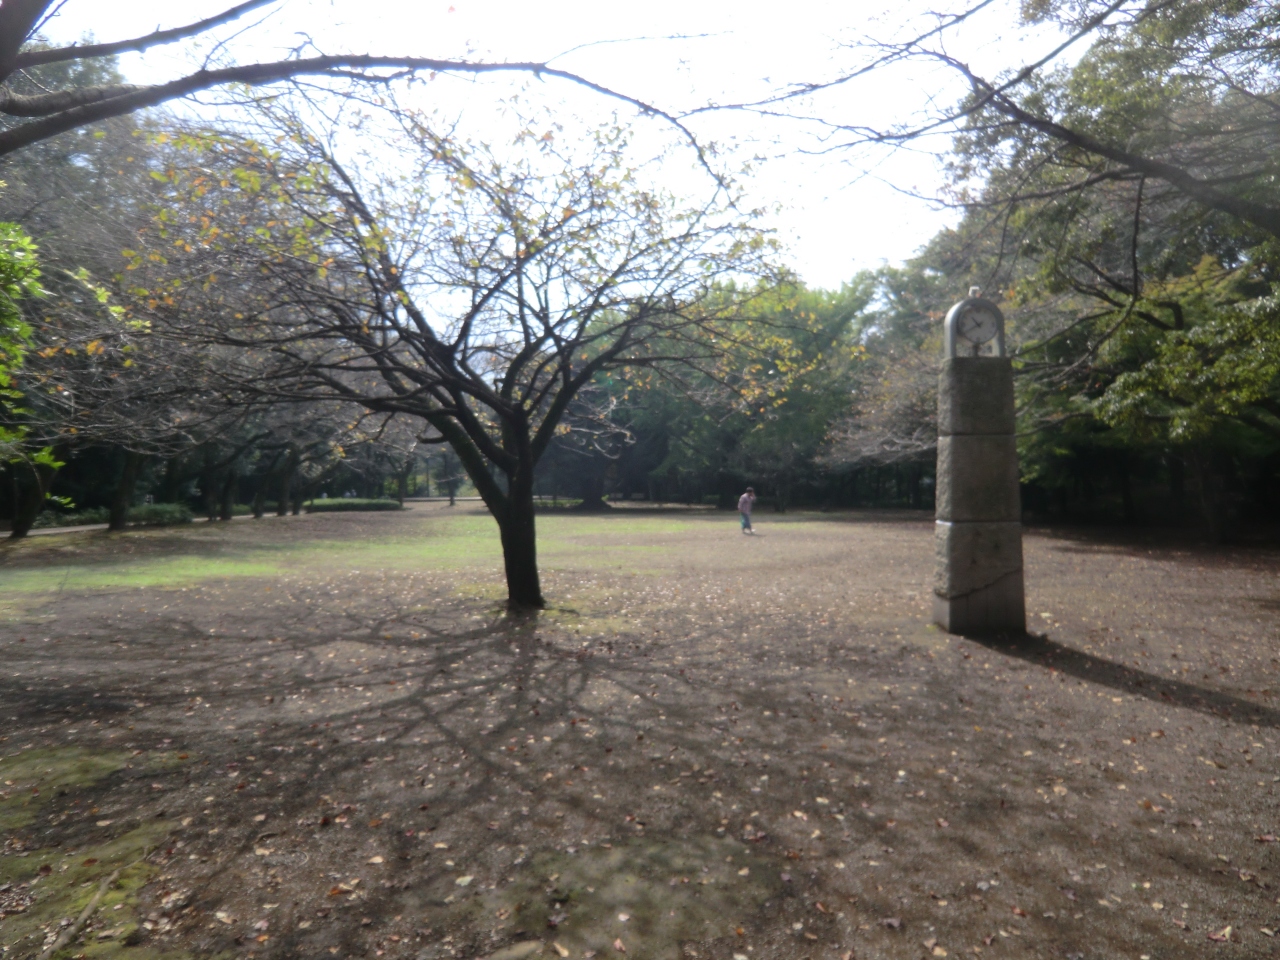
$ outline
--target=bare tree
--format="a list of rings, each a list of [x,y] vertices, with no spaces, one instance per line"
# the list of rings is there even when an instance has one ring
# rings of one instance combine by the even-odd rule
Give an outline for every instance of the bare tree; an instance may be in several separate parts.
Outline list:
[[[450,444],[495,519],[502,539],[510,604],[519,608],[544,605],[536,559],[533,473],[575,398],[602,371],[685,362],[713,357],[734,302],[716,289],[720,279],[762,271],[772,247],[742,214],[717,198],[692,209],[638,183],[639,174],[625,164],[627,144],[620,130],[596,131],[576,159],[557,144],[555,129],[520,131],[514,162],[433,132],[421,116],[401,112],[404,153],[413,163],[400,179],[373,176],[369,165],[346,166],[309,131],[288,121],[271,149],[226,136],[204,140],[202,152],[173,157],[169,205],[201,216],[170,216],[157,223],[151,240],[180,266],[181,278],[158,290],[146,278],[149,260],[139,251],[137,286],[148,294],[143,310],[177,340],[243,349],[244,362],[230,359],[209,372],[229,395],[258,398],[349,401],[376,413],[409,415],[425,422],[423,436]]]

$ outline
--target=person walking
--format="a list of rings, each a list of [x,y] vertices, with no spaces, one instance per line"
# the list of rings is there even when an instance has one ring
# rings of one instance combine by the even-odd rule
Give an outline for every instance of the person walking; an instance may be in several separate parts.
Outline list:
[[[756,498],[754,489],[749,486],[739,499],[738,504],[741,526],[743,534],[754,534],[751,517],[753,505]]]

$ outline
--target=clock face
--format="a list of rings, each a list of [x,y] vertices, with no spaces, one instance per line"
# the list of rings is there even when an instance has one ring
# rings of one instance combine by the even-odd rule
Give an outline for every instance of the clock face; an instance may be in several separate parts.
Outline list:
[[[957,325],[956,329],[960,336],[971,343],[980,344],[988,342],[997,335],[1000,323],[999,317],[989,308],[981,304],[975,304],[965,311],[957,320]]]

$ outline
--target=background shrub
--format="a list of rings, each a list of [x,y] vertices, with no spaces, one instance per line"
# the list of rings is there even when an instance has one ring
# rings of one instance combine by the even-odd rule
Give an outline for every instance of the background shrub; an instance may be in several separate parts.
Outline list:
[[[311,500],[306,507],[307,513],[316,512],[374,511],[403,509],[398,501],[386,499],[341,498]]]
[[[186,504],[166,503],[137,506],[129,510],[128,519],[130,524],[145,526],[163,526],[183,524],[193,522],[193,513]],[[108,507],[100,507],[64,513],[48,510],[43,511],[34,522],[33,528],[67,527],[107,523],[109,519]]]
[[[48,510],[41,512],[33,523],[33,528],[42,528],[85,525],[104,523],[108,522],[109,512],[106,506],[79,511],[64,513]]]
[[[193,522],[193,513],[186,504],[176,503],[162,503],[145,505],[129,509],[128,519],[131,524],[147,526],[162,526],[183,524]]]

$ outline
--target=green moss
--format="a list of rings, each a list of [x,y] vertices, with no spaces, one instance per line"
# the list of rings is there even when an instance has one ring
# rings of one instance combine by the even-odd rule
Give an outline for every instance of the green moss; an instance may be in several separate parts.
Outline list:
[[[106,879],[119,869],[121,874],[101,898],[96,916],[107,920],[115,935],[106,941],[91,935],[83,944],[69,946],[55,956],[65,959],[81,953],[90,957],[168,958],[178,960],[186,954],[166,953],[127,943],[139,927],[138,900],[141,889],[153,879],[157,869],[143,858],[167,837],[171,826],[165,821],[149,821],[104,840],[68,850],[58,847],[35,849],[0,858],[0,883],[12,884],[35,895],[27,911],[6,917],[0,932],[0,946],[33,945],[38,949],[44,938],[44,929],[55,927],[64,919],[78,917]],[[12,832],[35,822],[43,805],[61,790],[86,790],[124,767],[130,755],[122,752],[92,752],[79,748],[29,750],[0,760],[0,780],[8,797],[0,800],[0,829]],[[176,757],[161,755],[149,763],[163,768],[177,762]]]
[[[121,752],[99,752],[76,748],[54,750],[29,750],[0,760],[0,829],[13,830],[32,823],[36,813],[45,800],[60,790],[84,787],[123,767],[128,755]]]

